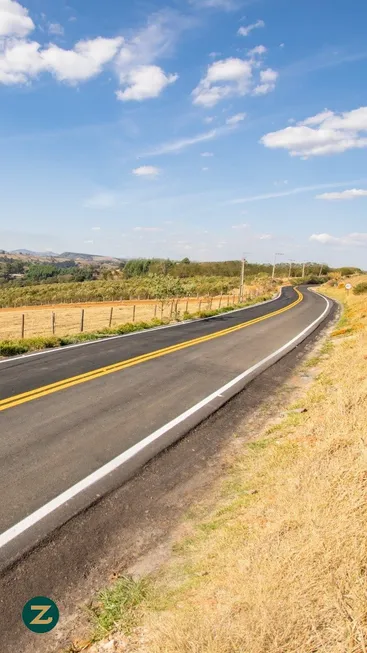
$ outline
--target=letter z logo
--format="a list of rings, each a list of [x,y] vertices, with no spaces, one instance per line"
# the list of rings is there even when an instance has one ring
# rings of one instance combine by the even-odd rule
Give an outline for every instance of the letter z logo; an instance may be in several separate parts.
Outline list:
[[[39,596],[31,599],[24,606],[22,613],[22,618],[26,627],[33,632],[38,633],[45,633],[50,631],[57,625],[59,618],[59,611],[54,601],[46,597]]]

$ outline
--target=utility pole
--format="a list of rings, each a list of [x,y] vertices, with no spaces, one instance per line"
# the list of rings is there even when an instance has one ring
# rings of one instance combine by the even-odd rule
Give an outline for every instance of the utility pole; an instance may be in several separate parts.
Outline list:
[[[277,256],[283,256],[283,253],[275,252],[274,255],[274,259],[272,273],[272,279],[276,278],[275,277],[276,264],[276,260]]]
[[[305,278],[305,262],[303,262],[302,273],[302,278]]]
[[[291,278],[292,263],[295,261],[291,259],[289,261],[289,278]]]
[[[244,279],[244,275],[246,259],[243,257],[241,261],[241,271],[240,290],[240,296],[239,301],[240,303],[243,299]]]

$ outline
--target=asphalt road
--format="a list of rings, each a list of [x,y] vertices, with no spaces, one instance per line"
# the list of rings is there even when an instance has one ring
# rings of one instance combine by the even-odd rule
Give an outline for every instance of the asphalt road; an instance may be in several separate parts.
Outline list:
[[[3,567],[13,561],[52,530],[123,480],[150,457],[179,437],[227,400],[238,388],[230,385],[233,379],[250,370],[243,383],[273,362],[272,354],[280,349],[279,357],[286,352],[286,345],[326,313],[326,300],[302,287],[301,298],[293,288],[284,288],[280,298],[269,303],[209,319],[95,343],[0,362],[0,494],[2,498],[0,516],[0,563]],[[124,453],[132,452],[129,457],[83,487],[84,480]],[[77,484],[82,484],[78,490],[58,502],[58,498]],[[147,445],[142,452],[136,448],[147,439]],[[224,385],[223,394],[214,394]],[[21,529],[16,528],[28,519]],[[45,505],[50,507],[42,514]]]

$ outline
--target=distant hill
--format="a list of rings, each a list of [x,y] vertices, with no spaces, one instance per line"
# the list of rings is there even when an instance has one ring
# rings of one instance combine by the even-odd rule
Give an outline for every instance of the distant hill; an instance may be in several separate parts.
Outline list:
[[[107,261],[111,262],[112,261],[119,262],[121,259],[114,257],[109,256],[95,255],[83,253],[73,252],[64,252],[57,257],[59,258],[73,260],[80,260],[93,262],[94,261]]]
[[[9,254],[15,254],[27,256],[40,257],[55,257],[59,256],[58,254],[51,251],[49,251],[39,252],[26,249],[17,249],[9,252]]]

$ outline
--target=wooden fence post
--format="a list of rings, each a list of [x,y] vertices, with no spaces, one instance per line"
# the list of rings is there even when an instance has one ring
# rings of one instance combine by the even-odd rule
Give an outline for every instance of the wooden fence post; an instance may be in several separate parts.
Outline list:
[[[163,320],[164,306],[163,302],[162,300],[161,307],[161,321]]]
[[[55,312],[52,311],[51,314],[51,329],[53,336],[55,333]]]
[[[170,319],[172,316],[173,312],[174,300],[172,300],[171,302],[170,315]]]
[[[133,308],[133,312],[132,321],[135,322],[136,309],[136,305],[134,305]]]
[[[80,328],[80,332],[83,332],[84,330],[84,308],[82,308],[81,311],[81,315]]]
[[[211,311],[212,307],[213,297],[210,297],[209,307]]]
[[[229,306],[229,294],[227,297],[227,306]]]
[[[157,304],[155,304],[154,309],[154,318],[156,318],[157,314]]]
[[[200,300],[199,303],[199,314],[201,312],[201,308],[202,300]]]
[[[219,308],[218,306],[219,310],[221,308],[222,300],[222,293],[219,300]]]
[[[26,314],[22,313],[21,320],[21,338],[24,339],[25,333],[25,315]]]
[[[113,316],[113,305],[110,310],[109,321],[109,328],[111,328]]]
[[[188,300],[187,298],[186,303],[185,312],[188,313]]]

